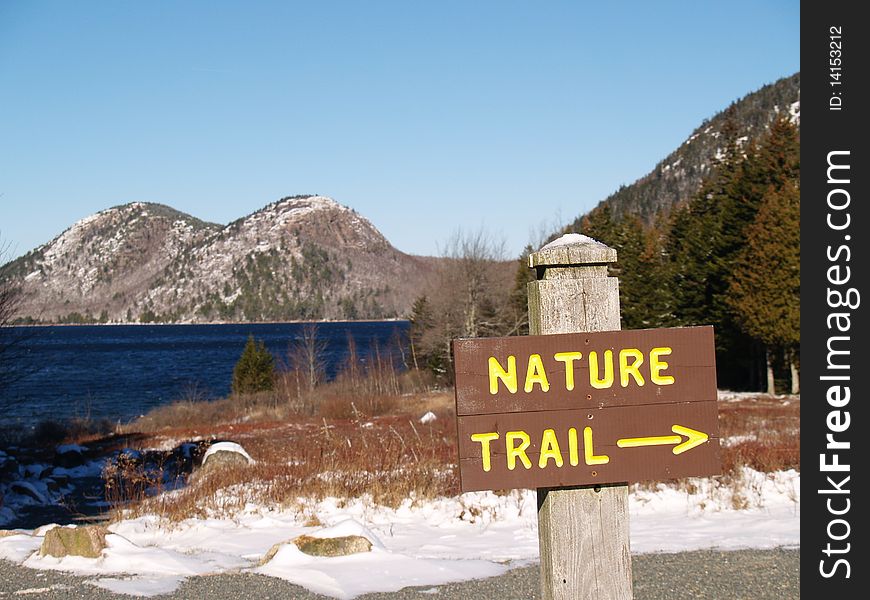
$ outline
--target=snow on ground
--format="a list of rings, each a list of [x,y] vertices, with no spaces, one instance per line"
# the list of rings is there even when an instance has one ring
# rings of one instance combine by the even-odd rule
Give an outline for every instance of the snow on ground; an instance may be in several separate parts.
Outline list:
[[[367,592],[396,590],[408,586],[431,586],[453,581],[494,576],[512,568],[538,561],[536,502],[535,491],[517,490],[505,495],[483,492],[467,493],[456,497],[414,503],[409,500],[396,509],[374,506],[370,501],[357,500],[345,503],[332,498],[306,507],[306,511],[274,511],[253,505],[232,519],[194,519],[173,526],[149,516],[111,524],[106,548],[99,559],[40,557],[37,552],[47,527],[0,538],[0,557],[38,569],[54,569],[101,577],[94,584],[114,591],[146,597],[170,592],[187,576],[241,569],[283,578],[316,592],[338,598],[351,598]],[[632,553],[673,552],[705,548],[731,549],[800,546],[800,474],[794,471],[765,474],[746,469],[739,494],[709,478],[691,479],[679,488],[664,486],[633,486],[630,500]],[[258,562],[272,546],[303,534],[316,536],[363,535],[373,543],[372,552],[336,558],[317,558],[304,554],[291,545],[283,547],[265,566]],[[303,523],[314,514],[325,526],[306,527]]]

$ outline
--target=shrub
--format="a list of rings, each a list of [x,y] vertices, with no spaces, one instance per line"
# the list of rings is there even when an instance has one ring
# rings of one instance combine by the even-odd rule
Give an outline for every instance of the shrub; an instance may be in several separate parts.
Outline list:
[[[235,395],[256,393],[263,391],[271,391],[274,387],[274,358],[266,348],[263,342],[255,342],[254,337],[250,335],[240,358],[234,367],[232,385],[232,391]]]

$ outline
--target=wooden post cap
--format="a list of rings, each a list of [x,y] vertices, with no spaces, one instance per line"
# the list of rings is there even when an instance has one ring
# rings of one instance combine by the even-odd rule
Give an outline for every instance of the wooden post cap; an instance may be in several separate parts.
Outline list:
[[[537,251],[529,255],[529,268],[550,267],[564,267],[574,265],[606,265],[617,261],[617,254],[616,250],[590,237],[576,233],[568,233],[545,245]]]
[[[537,280],[586,278],[590,277],[603,278],[608,276],[608,265],[617,261],[617,254],[616,250],[590,237],[576,233],[568,233],[545,245],[539,251],[529,254],[529,268],[535,269]]]

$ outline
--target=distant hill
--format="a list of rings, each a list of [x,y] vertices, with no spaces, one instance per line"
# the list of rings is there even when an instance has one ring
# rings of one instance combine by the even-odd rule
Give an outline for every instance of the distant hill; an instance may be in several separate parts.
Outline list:
[[[20,284],[24,295],[17,317],[26,322],[194,322],[314,319],[372,319],[407,315],[412,302],[434,270],[437,259],[407,255],[395,249],[367,219],[329,198],[318,196],[295,196],[282,199],[226,226],[205,222],[163,205],[138,202],[110,208],[77,222],[54,239],[1,268],[0,276]]]
[[[624,186],[603,200],[598,206],[608,205],[614,218],[619,218],[627,214],[637,215],[650,225],[660,211],[666,215],[674,207],[687,202],[700,188],[702,180],[709,175],[716,158],[723,149],[720,137],[726,121],[730,119],[737,128],[738,139],[745,145],[750,140],[758,140],[776,115],[786,114],[799,125],[800,113],[800,72],[789,77],[781,79],[745,96],[711,118],[701,123],[683,144],[656,165],[654,170],[630,185]],[[567,229],[578,232],[582,214]]]

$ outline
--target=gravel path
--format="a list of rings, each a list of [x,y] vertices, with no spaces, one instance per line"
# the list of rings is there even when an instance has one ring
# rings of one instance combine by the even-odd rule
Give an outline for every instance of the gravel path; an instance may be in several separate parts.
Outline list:
[[[670,554],[646,554],[633,556],[634,600],[671,600],[675,597],[684,598],[776,600],[796,599],[800,597],[800,549],[725,551],[708,550]],[[173,594],[153,597],[162,600],[177,599],[246,600],[252,598],[259,600],[329,600],[324,597],[279,579],[251,574],[224,574],[187,579]],[[408,588],[399,592],[361,595],[357,600],[411,599],[480,600],[495,598],[502,600],[527,600],[540,598],[538,566],[510,570],[504,576],[425,588]],[[0,598],[16,598],[62,600],[77,599],[95,600],[132,598],[124,595],[110,593],[89,583],[92,579],[24,568],[0,559]]]

